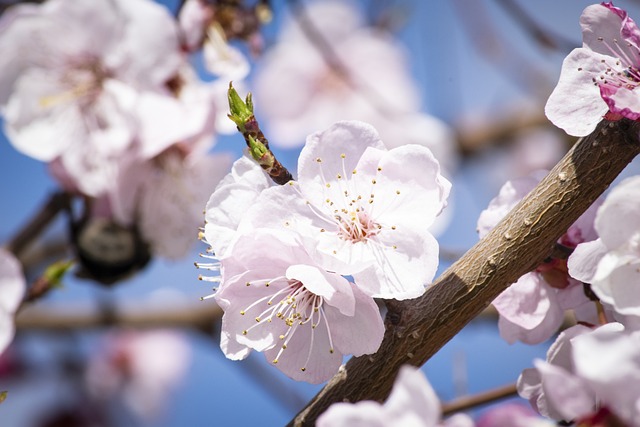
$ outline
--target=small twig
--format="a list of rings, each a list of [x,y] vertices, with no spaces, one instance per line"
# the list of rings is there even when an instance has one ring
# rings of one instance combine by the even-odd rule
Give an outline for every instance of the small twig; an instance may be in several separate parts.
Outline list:
[[[70,195],[65,192],[57,192],[52,195],[40,209],[9,241],[6,245],[6,249],[13,253],[18,259],[23,251],[31,244],[34,239],[40,235],[55,218],[59,212],[65,208],[70,203]]]
[[[462,22],[461,28],[466,31],[470,42],[476,47],[480,55],[482,55],[500,71],[508,79],[518,84],[531,93],[547,96],[553,84],[546,72],[531,61],[521,55],[519,49],[509,42],[509,38],[495,31],[496,26],[492,21],[483,2],[457,0],[452,3],[457,10]]]
[[[262,131],[253,111],[252,94],[248,93],[244,102],[230,82],[228,93],[228,98],[230,113],[228,116],[236,125],[239,132],[243,135],[251,156],[277,185],[284,185],[293,179],[291,174],[278,160],[269,147],[269,143]]]
[[[516,384],[512,384],[500,387],[469,396],[462,397],[442,405],[442,410],[444,415],[449,415],[457,412],[464,411],[499,400],[518,395]]]
[[[498,3],[512,18],[515,21],[537,42],[544,47],[560,51],[563,53],[567,53],[582,44],[573,41],[555,32],[542,28],[515,0],[497,0]]]

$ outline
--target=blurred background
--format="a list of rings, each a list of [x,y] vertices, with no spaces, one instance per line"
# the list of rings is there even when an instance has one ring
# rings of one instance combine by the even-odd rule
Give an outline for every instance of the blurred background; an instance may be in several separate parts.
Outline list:
[[[14,342],[0,359],[0,390],[8,390],[7,400],[0,405],[0,425],[10,426],[82,425],[74,418],[79,411],[96,412],[113,426],[285,425],[321,387],[294,382],[266,363],[262,354],[253,354],[241,363],[227,360],[219,349],[219,314],[212,300],[198,301],[211,293],[210,283],[197,280],[199,272],[194,266],[208,246],[198,241],[186,258],[169,261],[157,257],[133,276],[109,288],[66,274],[62,285],[20,312]],[[453,183],[450,204],[436,231],[441,248],[440,272],[477,241],[476,219],[505,181],[538,169],[551,168],[574,142],[544,118],[544,103],[557,82],[563,58],[582,43],[578,18],[588,1],[454,0],[449,2],[344,0],[360,17],[360,26],[382,31],[406,63],[398,65],[411,81],[397,90],[412,92],[411,107],[415,120],[402,126],[408,129],[426,116],[441,120],[436,125],[426,124],[397,138],[425,139],[442,158],[446,173]],[[385,59],[378,61],[363,54],[341,51],[340,43],[355,31],[347,20],[332,22],[343,33],[334,39],[318,30],[325,26],[313,2],[271,0],[272,19],[260,27],[261,47],[250,49],[247,43],[231,41],[231,45],[243,52],[251,65],[248,77],[237,85],[240,91],[252,90],[258,118],[275,153],[292,172],[304,137],[282,131],[293,122],[302,136],[318,129],[304,130],[303,117],[312,113],[282,111],[300,102],[301,82],[273,64],[314,62],[293,49],[288,60],[278,59],[302,37],[317,57],[336,59],[339,74],[360,68],[374,72],[371,77],[355,77],[366,82],[362,103],[374,105],[393,83],[385,81]],[[548,345],[507,344],[497,335],[497,317],[485,315],[470,324],[422,368],[443,402],[515,382],[522,369],[531,366],[533,358],[544,358]],[[0,242],[6,242],[32,217],[58,188],[44,164],[20,153],[1,135],[0,154]],[[61,215],[51,224],[30,253],[35,261],[26,279],[35,281],[50,258],[40,256],[65,243],[69,221]],[[245,143],[239,134],[217,135],[214,151],[240,157]],[[116,375],[146,377],[118,390],[116,399],[108,393]],[[211,81],[201,54],[195,53],[191,60],[202,79]],[[640,16],[638,2],[616,2],[634,17]],[[360,118],[351,111],[331,110],[342,119]],[[167,0],[160,3],[175,14],[180,2]],[[349,57],[362,58],[359,66],[349,64]],[[377,111],[393,122],[393,113]],[[399,131],[389,125],[386,136]],[[305,25],[317,19],[310,32]]]

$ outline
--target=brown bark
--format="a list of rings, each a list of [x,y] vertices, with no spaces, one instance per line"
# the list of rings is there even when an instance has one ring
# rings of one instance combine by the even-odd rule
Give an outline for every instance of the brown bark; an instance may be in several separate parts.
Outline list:
[[[421,366],[468,323],[490,304],[493,299],[521,276],[533,269],[552,253],[556,241],[568,228],[606,189],[622,170],[640,151],[638,136],[640,124],[624,120],[612,123],[603,121],[592,134],[580,140],[537,187],[493,230],[439,277],[423,296],[412,301],[389,301],[385,337],[377,354],[351,359],[288,425],[309,426],[314,424],[318,416],[333,403],[346,401],[353,402],[367,399],[381,401],[388,396],[399,368],[404,364]]]

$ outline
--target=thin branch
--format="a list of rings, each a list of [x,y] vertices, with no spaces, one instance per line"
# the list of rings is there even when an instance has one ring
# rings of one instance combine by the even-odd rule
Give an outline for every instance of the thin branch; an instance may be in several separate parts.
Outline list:
[[[381,401],[388,396],[398,371],[403,364],[422,365],[467,324],[479,314],[503,291],[524,274],[532,270],[551,254],[556,241],[605,190],[621,171],[640,151],[638,136],[640,124],[626,120],[612,123],[603,121],[591,135],[580,140],[530,194],[521,201],[496,227],[439,277],[420,299],[388,302],[385,337],[378,352],[374,355],[352,358],[289,424],[294,426],[313,425],[318,416],[333,403],[346,401],[354,402],[366,399]]]
[[[551,124],[544,114],[537,113],[533,114],[528,114],[521,109],[517,109],[517,113],[509,112],[497,114],[495,120],[484,123],[478,126],[473,126],[457,125],[457,134],[458,148],[462,155],[468,156],[472,156],[492,146],[498,146],[511,142],[515,136],[525,130],[543,127],[551,127]],[[567,138],[575,142],[575,138],[567,136]]]
[[[541,26],[514,0],[496,0],[501,7],[510,15],[512,19],[518,23],[526,33],[527,33],[538,43],[543,47],[556,50],[566,54],[575,48],[582,45],[581,43],[573,41],[559,34]]]
[[[101,328],[107,326],[118,326],[136,328],[174,327],[188,327],[205,331],[211,331],[215,322],[219,321],[222,316],[222,310],[215,304],[210,301],[199,301],[195,303],[167,304],[142,305],[138,302],[134,304],[116,306],[105,310],[98,307],[83,305],[71,305],[67,304],[56,307],[51,304],[44,305],[31,305],[24,308],[16,317],[16,326],[18,330],[43,330],[52,331],[74,329],[86,329]]]
[[[59,212],[65,208],[70,203],[70,195],[65,192],[57,192],[52,194],[42,207],[38,211],[9,241],[6,245],[6,249],[11,252],[19,258],[23,251],[31,244],[34,239],[38,237],[55,218]]]
[[[456,0],[452,4],[456,8],[461,21],[461,29],[467,33],[469,41],[476,47],[477,51],[491,63],[508,79],[518,84],[528,91],[533,94],[548,94],[555,83],[551,81],[546,72],[531,60],[521,55],[519,49],[509,42],[509,38],[494,30],[499,27],[493,22],[483,2]]]
[[[442,410],[444,415],[449,415],[458,412],[464,411],[499,400],[515,396],[517,396],[517,389],[516,384],[511,384],[476,394],[459,398],[442,405]]]

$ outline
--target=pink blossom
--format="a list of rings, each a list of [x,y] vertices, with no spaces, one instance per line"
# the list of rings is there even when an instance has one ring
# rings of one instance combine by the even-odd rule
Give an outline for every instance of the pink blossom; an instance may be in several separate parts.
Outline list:
[[[586,385],[584,381],[574,375],[573,351],[571,338],[588,333],[592,330],[582,325],[577,325],[562,332],[548,351],[546,363],[536,359],[535,364],[536,368],[525,369],[519,377],[517,385],[520,396],[529,400],[531,404],[541,415],[557,420],[571,420],[576,417],[591,412],[595,407],[595,395]]]
[[[536,369],[525,369],[518,381],[518,389],[521,396],[529,399],[532,404],[541,414],[556,420],[574,421],[579,425],[588,425],[598,419],[615,417],[625,422],[631,427],[640,426],[640,389],[636,386],[640,380],[640,332],[627,331],[620,323],[610,323],[593,330],[581,325],[575,326],[563,332],[549,350],[546,362],[535,361]]]
[[[551,337],[562,323],[566,309],[579,309],[580,315],[587,315],[596,309],[584,294],[582,284],[568,275],[566,261],[555,259],[542,264],[534,271],[524,275],[495,299],[493,303],[500,315],[499,326],[501,336],[507,341],[512,343],[518,340],[531,344],[539,343]],[[491,201],[487,209],[482,212],[478,221],[478,230],[481,238],[485,236],[529,191],[533,189],[547,172],[539,171],[531,176],[509,181],[502,187],[498,196]],[[557,242],[571,249],[583,242],[597,238],[593,225],[594,218],[598,203],[596,203],[576,221]]]
[[[387,151],[375,130],[369,124],[353,121],[336,123],[326,130],[309,136],[298,161],[298,181],[292,181],[287,185],[266,189],[240,225],[241,230],[263,227],[293,230],[301,235],[308,250],[313,248],[322,266],[328,270],[353,277],[358,285],[368,294],[375,297],[403,299],[416,297],[424,293],[424,285],[430,283],[434,276],[438,262],[438,243],[429,231],[429,227],[445,206],[451,185],[440,173],[439,164],[427,148],[416,145],[405,145]]]
[[[23,299],[26,289],[26,281],[20,263],[11,253],[0,247],[0,353],[4,352],[13,339],[15,329],[14,324],[14,317],[15,313]]]
[[[226,356],[232,359],[244,359],[251,349],[264,352],[269,362],[295,380],[319,383],[327,380],[336,373],[343,360],[343,354],[363,355],[375,352],[382,341],[384,326],[378,309],[374,301],[340,275],[325,270],[316,264],[304,249],[295,235],[284,232],[275,234],[266,230],[255,230],[239,237],[226,257],[222,258],[221,283],[214,297],[224,310],[221,345]]]
[[[476,427],[552,427],[557,426],[557,424],[541,418],[529,408],[525,407],[520,404],[510,403],[501,404],[489,409],[476,421]]]
[[[206,34],[206,28],[213,17],[213,7],[203,0],[186,0],[181,7],[178,18],[178,22],[181,32],[183,48],[188,51],[195,51],[200,47]]]
[[[600,239],[587,245],[579,245],[576,251],[569,259],[569,270],[583,281],[592,285],[592,289],[602,302],[613,307],[616,312],[625,316],[640,317],[640,299],[638,289],[640,258],[640,223],[637,212],[640,206],[640,177],[632,177],[623,181],[613,189],[597,212],[595,223]]]
[[[206,154],[201,151],[187,152],[176,146],[162,153],[150,160],[139,160],[131,159],[122,166],[114,189],[107,194],[114,219],[122,225],[136,224],[143,238],[151,247],[155,255],[171,259],[178,259],[186,255],[197,241],[198,230],[202,223],[202,207],[206,204],[207,196],[228,170],[230,162],[229,156]]]
[[[473,427],[473,422],[468,416],[461,414],[456,415],[443,422],[441,420],[442,413],[439,400],[428,381],[419,369],[409,365],[405,365],[400,370],[394,384],[391,394],[384,404],[371,401],[362,401],[354,404],[348,403],[336,403],[332,405],[318,418],[317,427],[342,427],[359,426],[382,427],[403,427],[407,426],[416,427]]]
[[[158,330],[147,332],[138,332],[128,331],[109,334],[105,338],[100,352],[96,352],[90,361],[86,374],[86,380],[89,390],[95,397],[106,400],[113,399],[121,399],[136,415],[146,418],[152,418],[159,415],[168,402],[172,392],[176,389],[188,368],[191,356],[189,347],[183,335],[170,331]]]
[[[548,118],[557,126],[574,136],[584,136],[592,132],[603,117],[617,119],[624,117],[634,120],[640,118],[640,99],[635,91],[640,81],[640,32],[635,23],[624,10],[614,7],[611,2],[589,6],[584,10],[580,20],[583,38],[583,47],[574,49],[564,61],[559,81],[548,101],[545,110]]]
[[[312,42],[294,19],[284,25],[277,44],[267,52],[256,68],[254,98],[262,100],[258,105],[260,116],[264,117],[273,146],[293,147],[302,145],[307,135],[340,120],[359,120],[372,124],[378,131],[389,149],[408,143],[425,145],[432,150],[445,169],[450,171],[456,161],[455,140],[450,129],[441,121],[419,111],[418,85],[410,75],[409,56],[405,48],[391,34],[380,29],[365,26],[360,12],[349,2],[323,0],[309,3],[305,16],[329,44],[340,65],[333,64],[323,56],[320,48]]]
[[[116,172],[118,160],[150,129],[174,143],[175,121],[157,120],[159,116],[145,117],[150,103],[154,113],[173,108],[176,96],[168,87],[185,61],[179,49],[175,21],[164,7],[147,0],[78,2],[54,0],[39,6],[17,6],[3,16],[0,25],[0,65],[8,64],[0,80],[0,103],[4,105],[5,129],[10,141],[18,150],[39,160],[56,162],[54,170],[65,177],[65,183],[90,196],[98,196],[106,191]],[[199,117],[193,109],[188,116],[195,121]]]

